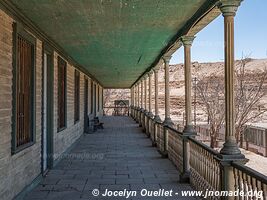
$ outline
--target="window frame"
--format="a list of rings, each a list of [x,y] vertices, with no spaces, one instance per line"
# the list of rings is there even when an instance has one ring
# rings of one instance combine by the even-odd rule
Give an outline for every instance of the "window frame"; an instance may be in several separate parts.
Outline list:
[[[36,142],[36,38],[32,36],[29,32],[28,33],[20,23],[14,22],[13,25],[13,33],[12,66],[13,70],[12,75],[12,123],[11,146],[11,154],[13,155],[35,144]],[[31,99],[32,103],[30,106],[31,110],[30,115],[30,121],[31,119],[30,127],[31,131],[30,136],[30,141],[22,145],[17,146],[17,115],[17,104],[18,78],[17,71],[18,73],[18,65],[17,61],[18,55],[18,36],[25,40],[32,45],[31,54],[32,52],[31,65],[32,63],[31,72],[31,76],[32,82],[30,90],[31,95],[32,93]]]
[[[67,128],[67,63],[62,57],[58,56],[57,59],[57,92],[57,132],[60,132]],[[63,64],[64,62],[64,78],[63,76],[64,84],[64,106],[63,104],[64,110],[64,126],[59,126],[60,123],[58,122],[60,121],[59,116],[60,118],[59,111],[59,97],[60,89],[59,84],[60,86],[59,73],[59,68],[60,60]]]
[[[75,124],[80,121],[80,72],[76,69],[75,68],[74,77],[74,124]]]

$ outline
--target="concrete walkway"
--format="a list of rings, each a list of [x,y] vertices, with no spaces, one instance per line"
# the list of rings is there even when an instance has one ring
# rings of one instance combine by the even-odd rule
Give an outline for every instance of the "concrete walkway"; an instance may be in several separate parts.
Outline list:
[[[127,199],[147,199],[148,197],[141,196],[140,191],[144,189],[155,191],[160,189],[173,190],[173,197],[149,197],[149,199],[191,199],[188,197],[181,197],[180,190],[191,190],[189,184],[179,184],[179,173],[168,159],[163,159],[154,147],[151,146],[151,142],[132,119],[127,117],[103,117],[105,130],[99,130],[93,134],[88,134],[83,136],[69,154],[66,154],[59,164],[54,169],[49,171],[47,175],[39,185],[24,198],[26,200],[40,200],[44,199],[51,200],[106,199],[126,199],[126,197],[103,197],[102,194],[107,189],[111,191],[123,190],[132,191],[136,191],[136,197],[134,193]],[[97,193],[94,189],[98,189],[100,194],[97,198],[92,195],[93,190]]]

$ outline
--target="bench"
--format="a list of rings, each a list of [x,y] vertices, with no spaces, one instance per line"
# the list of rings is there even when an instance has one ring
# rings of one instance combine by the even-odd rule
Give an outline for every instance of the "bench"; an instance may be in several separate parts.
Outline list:
[[[100,121],[98,117],[96,117],[92,120],[91,120],[93,128],[94,133],[97,129],[104,129],[103,125],[105,124],[101,122]]]

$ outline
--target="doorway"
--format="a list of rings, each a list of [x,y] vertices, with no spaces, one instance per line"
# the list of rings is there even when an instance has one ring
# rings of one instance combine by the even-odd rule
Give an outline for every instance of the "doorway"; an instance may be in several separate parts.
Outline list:
[[[88,115],[88,79],[85,77],[84,94],[84,133],[88,133],[89,120]]]
[[[44,47],[43,52],[43,71],[42,98],[42,146],[41,163],[42,173],[44,176],[49,168],[50,170],[53,166],[53,121],[54,117],[53,112],[53,105],[54,101],[53,97],[54,85],[53,80],[54,82],[53,57],[53,51]]]

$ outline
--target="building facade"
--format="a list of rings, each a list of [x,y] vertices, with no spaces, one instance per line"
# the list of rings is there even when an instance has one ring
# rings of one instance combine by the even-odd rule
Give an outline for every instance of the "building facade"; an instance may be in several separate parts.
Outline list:
[[[0,102],[0,176],[1,181],[0,186],[0,193],[1,199],[12,199],[38,182],[47,169],[52,168],[60,159],[65,152],[82,136],[89,126],[89,121],[95,116],[101,117],[103,108],[102,101],[103,87],[94,79],[79,70],[65,55],[49,46],[29,28],[23,25],[23,21],[18,21],[10,15],[0,9],[0,91],[1,95]]]

